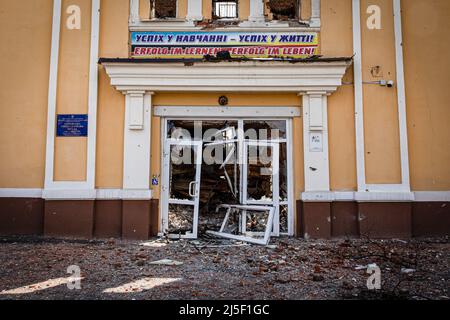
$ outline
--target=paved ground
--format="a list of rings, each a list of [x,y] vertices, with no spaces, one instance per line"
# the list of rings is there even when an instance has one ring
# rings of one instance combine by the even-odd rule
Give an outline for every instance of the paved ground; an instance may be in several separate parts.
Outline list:
[[[103,241],[78,241],[36,238],[0,238],[0,299],[445,299],[449,299],[450,277],[450,246],[448,238],[404,241],[400,240],[381,241],[365,240],[308,241],[296,239],[280,239],[271,242],[271,248],[223,241],[201,240],[192,242],[182,241],[167,243],[163,241],[134,242],[113,240]],[[381,290],[369,291],[366,284],[368,276],[366,266],[375,263],[381,270]],[[69,290],[67,286],[68,279],[67,267],[75,264],[81,268],[81,290]],[[149,263],[161,259],[171,259],[184,263],[177,266],[153,265]]]

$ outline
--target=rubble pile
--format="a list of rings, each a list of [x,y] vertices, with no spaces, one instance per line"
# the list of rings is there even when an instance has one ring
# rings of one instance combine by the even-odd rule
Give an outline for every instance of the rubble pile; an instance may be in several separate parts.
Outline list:
[[[274,239],[270,246],[258,246],[231,240],[205,238],[189,241],[185,240],[171,241],[164,239],[136,242],[111,240],[105,241],[79,241],[38,238],[0,238],[0,299],[236,299],[369,299],[450,300],[450,239],[378,240],[365,239],[355,240],[307,241],[299,239]],[[44,289],[39,283],[68,276],[67,267],[75,264],[80,267],[82,277],[81,290],[68,290],[64,284]],[[368,290],[368,266],[380,267],[381,285],[380,290]],[[27,286],[27,293],[12,295],[6,292],[17,292],[22,286]],[[144,283],[143,287],[135,288],[138,283]],[[162,285],[153,286],[154,282]]]

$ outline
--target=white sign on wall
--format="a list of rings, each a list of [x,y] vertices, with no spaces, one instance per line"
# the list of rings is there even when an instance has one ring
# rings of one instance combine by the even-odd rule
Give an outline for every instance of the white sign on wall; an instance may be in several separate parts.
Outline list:
[[[310,133],[309,146],[310,152],[323,152],[323,134],[320,132],[312,132]]]

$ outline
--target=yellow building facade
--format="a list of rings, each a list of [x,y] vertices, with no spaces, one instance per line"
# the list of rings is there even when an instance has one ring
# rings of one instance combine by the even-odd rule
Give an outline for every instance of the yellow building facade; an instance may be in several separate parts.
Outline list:
[[[234,191],[228,202],[275,207],[273,234],[311,238],[326,238],[347,236],[398,237],[448,235],[450,231],[450,118],[448,79],[450,45],[444,36],[450,34],[450,3],[446,0],[317,0],[283,1],[242,0],[238,1],[188,0],[168,1],[127,0],[0,0],[1,77],[0,112],[0,233],[92,238],[115,237],[142,239],[167,233],[176,206],[192,215],[192,229],[183,235],[197,237],[202,215],[209,214],[204,206],[221,199],[205,195],[215,188],[228,187],[222,168],[194,163],[180,171],[174,170],[173,150],[189,150],[201,158],[208,144],[204,138],[206,129],[235,130],[227,145],[235,144],[236,176],[228,181]],[[253,175],[248,153],[253,146],[265,146],[272,159],[257,176]],[[248,128],[280,129],[282,135],[276,139],[250,138],[243,132]],[[201,138],[181,142],[168,135],[174,127],[193,132],[200,127]],[[263,191],[258,189],[268,181],[271,185]],[[217,183],[206,184],[217,176]]]

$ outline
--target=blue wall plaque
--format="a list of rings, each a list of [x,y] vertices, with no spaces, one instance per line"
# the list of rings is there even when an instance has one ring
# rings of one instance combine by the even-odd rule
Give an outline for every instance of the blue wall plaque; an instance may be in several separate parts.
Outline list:
[[[84,114],[68,114],[66,115],[57,115],[57,137],[88,137],[88,115]]]

